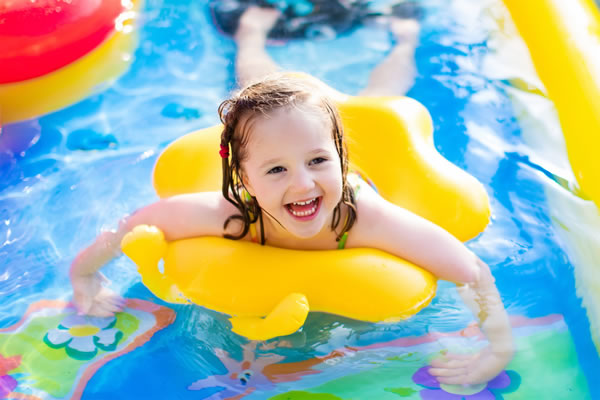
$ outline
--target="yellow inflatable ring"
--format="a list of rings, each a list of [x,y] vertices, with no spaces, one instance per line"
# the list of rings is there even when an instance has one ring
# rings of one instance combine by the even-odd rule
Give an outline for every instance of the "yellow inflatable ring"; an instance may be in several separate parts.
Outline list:
[[[395,321],[411,316],[429,303],[436,291],[436,279],[430,273],[396,257],[374,249],[354,249],[323,251],[298,251],[212,237],[194,238],[167,243],[161,231],[153,227],[139,226],[124,237],[122,244],[123,251],[137,264],[144,283],[155,295],[169,302],[191,302],[230,315],[234,331],[251,339],[262,340],[292,333],[302,326],[309,310],[338,314],[346,317],[373,322]],[[484,229],[489,219],[489,205],[486,192],[478,181],[440,156],[433,146],[431,117],[420,103],[408,98],[345,98],[339,105],[348,140],[351,161],[375,181],[381,194],[389,200],[408,208],[438,223],[463,240],[473,237]],[[220,159],[217,152],[221,127],[217,126],[189,134],[172,143],[158,159],[154,172],[154,186],[161,197],[196,191],[214,191],[220,189]],[[380,157],[381,143],[393,153],[387,157]],[[156,266],[162,258],[165,264],[163,274]]]

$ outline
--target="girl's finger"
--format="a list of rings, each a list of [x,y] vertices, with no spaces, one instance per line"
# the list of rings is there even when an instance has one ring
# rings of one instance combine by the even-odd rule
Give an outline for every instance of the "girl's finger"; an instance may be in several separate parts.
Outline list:
[[[122,311],[123,306],[122,305],[123,303],[117,295],[113,296],[113,293],[102,293],[96,297],[96,302],[98,306],[113,313]]]
[[[88,313],[88,315],[89,315],[97,317],[110,317],[114,315],[115,314],[105,309],[100,305],[96,303],[91,308]]]
[[[115,312],[122,312],[125,307],[125,300],[119,297],[112,297],[106,299],[105,303],[118,311]]]
[[[104,288],[103,289],[96,297],[99,300],[104,302],[108,302],[116,304],[125,303],[125,299],[110,289]]]
[[[102,288],[96,297],[96,299],[100,300],[101,301],[108,301],[114,303],[124,303],[125,299],[111,289],[104,287],[102,287]]]
[[[126,304],[126,299],[123,298],[119,296],[115,296],[108,299],[108,301],[109,303],[117,307],[122,311],[125,308]]]
[[[468,368],[463,367],[459,368],[435,368],[431,367],[433,368],[429,368],[429,373],[434,376],[439,378],[444,377],[451,377],[467,375],[468,373]]]
[[[122,311],[122,308],[117,305],[116,305],[109,303],[105,303],[101,305],[104,309],[114,314]]]
[[[98,314],[98,316],[108,317],[112,317],[118,310],[117,308],[105,303],[101,302],[97,302],[95,305],[95,309]]]
[[[447,353],[441,358],[452,359],[472,359],[478,356],[479,353],[466,353],[468,354],[460,353]]]
[[[430,365],[435,368],[452,368],[465,367],[471,363],[473,359],[446,359],[438,358],[440,359],[435,359],[431,361]]]

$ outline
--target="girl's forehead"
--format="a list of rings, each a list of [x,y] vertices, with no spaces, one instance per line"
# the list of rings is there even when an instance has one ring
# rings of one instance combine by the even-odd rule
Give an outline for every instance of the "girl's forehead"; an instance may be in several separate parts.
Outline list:
[[[305,141],[316,141],[329,140],[333,141],[331,124],[327,116],[312,110],[308,111],[301,108],[292,107],[273,110],[271,113],[264,115],[258,115],[253,118],[248,118],[245,123],[248,131],[248,144],[253,143],[263,145],[269,142],[304,140]]]

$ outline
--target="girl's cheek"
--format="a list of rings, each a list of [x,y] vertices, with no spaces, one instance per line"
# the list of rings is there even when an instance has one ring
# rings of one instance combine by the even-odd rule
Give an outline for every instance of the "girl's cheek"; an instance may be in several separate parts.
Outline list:
[[[283,200],[283,196],[282,185],[277,183],[278,182],[274,182],[268,185],[263,188],[264,192],[263,192],[269,199],[269,204],[279,205]]]

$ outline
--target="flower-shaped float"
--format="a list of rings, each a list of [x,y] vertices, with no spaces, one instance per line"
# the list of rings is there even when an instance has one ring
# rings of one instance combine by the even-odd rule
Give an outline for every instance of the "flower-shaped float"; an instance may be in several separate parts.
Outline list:
[[[49,330],[44,338],[44,342],[50,347],[56,349],[64,347],[68,356],[78,360],[90,360],[96,355],[99,349],[106,351],[114,351],[119,341],[123,336],[122,332],[114,327],[116,320],[116,316],[103,318],[77,315],[78,314],[69,314],[62,321],[57,328]]]
[[[493,379],[485,384],[462,386],[464,385],[448,385],[439,383],[435,377],[429,373],[429,366],[424,366],[415,372],[412,378],[415,383],[424,387],[419,393],[423,400],[488,400],[503,399],[502,394],[513,392],[520,386],[520,376],[514,371],[503,371]]]

